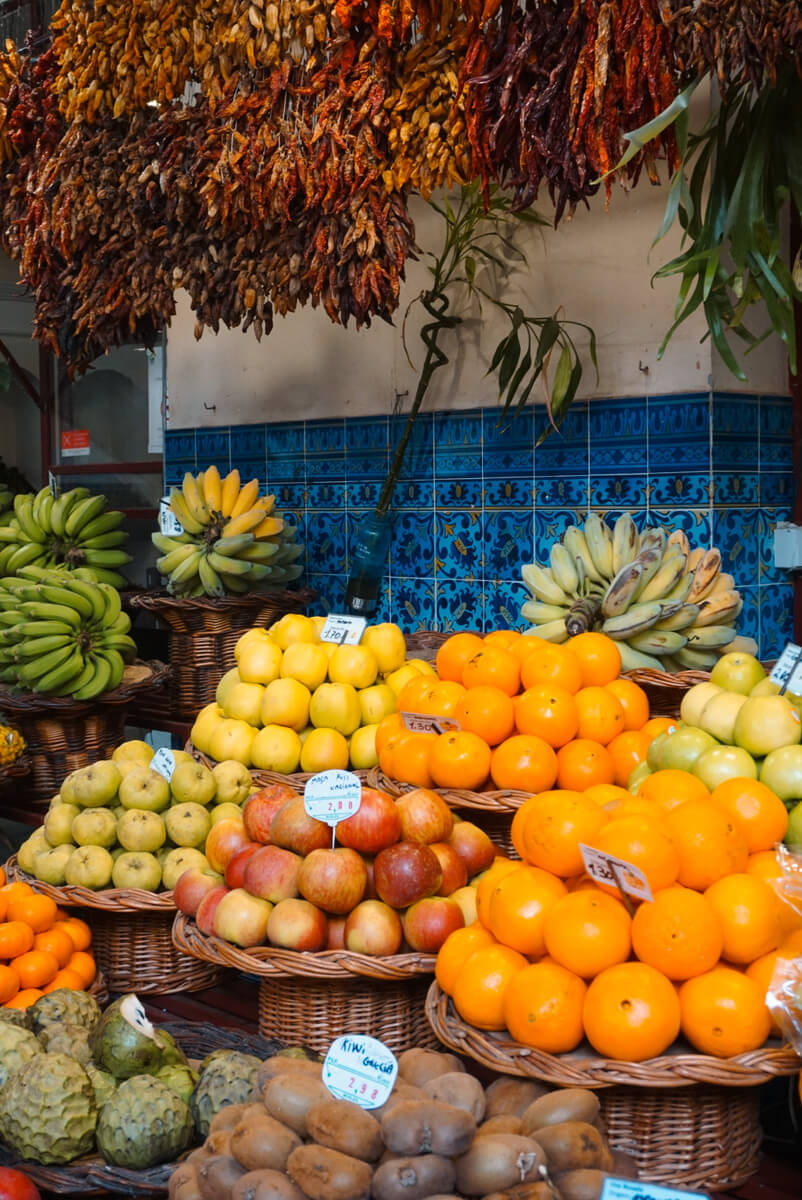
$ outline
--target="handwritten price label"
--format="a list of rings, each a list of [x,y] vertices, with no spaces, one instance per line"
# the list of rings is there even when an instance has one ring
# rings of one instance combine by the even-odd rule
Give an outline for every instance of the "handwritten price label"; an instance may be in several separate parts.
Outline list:
[[[435,733],[439,734],[460,731],[461,724],[452,717],[438,716],[403,711],[401,715],[403,723],[406,729],[412,732],[425,733]]]
[[[775,664],[770,674],[770,679],[780,685],[782,692],[788,691],[797,695],[802,689],[802,647],[793,643],[788,643]]]
[[[307,815],[332,826],[356,813],[361,805],[362,786],[359,777],[351,772],[339,769],[330,769],[314,775],[307,781],[304,792],[304,805]]]
[[[365,1109],[381,1107],[388,1099],[393,1089],[398,1071],[398,1063],[391,1051],[381,1042],[371,1037],[355,1035],[343,1035],[331,1044],[324,1063],[322,1075],[324,1084],[336,1098],[350,1101]]]
[[[653,898],[646,876],[640,869],[625,860],[580,843],[579,847],[584,861],[586,872],[595,882],[615,886],[627,895],[639,900],[651,902]]]
[[[159,528],[163,536],[174,537],[178,536],[184,532],[183,527],[175,515],[170,507],[170,502],[168,497],[162,497],[160,500],[159,513]]]
[[[705,1193],[670,1187],[628,1179],[622,1179],[607,1177],[604,1182],[600,1200],[709,1200],[709,1194]]]
[[[160,748],[154,755],[149,764],[150,768],[164,777],[169,783],[176,767],[176,762],[172,751],[166,748]]]
[[[320,633],[320,640],[324,642],[332,642],[342,645],[355,645],[359,643],[367,624],[367,618],[342,614],[329,614]]]

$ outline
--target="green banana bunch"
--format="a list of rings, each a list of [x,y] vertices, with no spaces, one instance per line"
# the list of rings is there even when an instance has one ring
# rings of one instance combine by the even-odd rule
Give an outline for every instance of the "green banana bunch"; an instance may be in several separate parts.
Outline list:
[[[274,513],[275,496],[259,496],[258,479],[242,484],[236,468],[223,479],[214,465],[196,476],[186,472],[180,488],[172,487],[170,494],[170,508],[183,529],[179,534],[152,533],[152,542],[161,554],[156,563],[172,595],[221,597],[284,584],[298,578],[304,570],[297,561],[303,554],[304,546],[295,542],[295,529]]]
[[[596,512],[589,514],[582,527],[570,526],[561,540],[550,547],[547,565],[533,563],[522,566],[522,578],[533,598],[522,605],[522,616],[534,626],[533,632],[545,640],[562,644],[583,631],[598,630],[618,641],[623,669],[643,668],[679,670],[689,668],[710,669],[721,655],[738,645],[735,621],[743,605],[731,575],[721,572],[721,554],[717,548],[691,550],[685,531],[653,526],[639,533],[631,513],[625,512],[609,527]]]
[[[19,493],[11,497],[11,510],[3,513],[3,498],[11,493],[0,493],[0,574],[12,575],[28,564],[44,568],[61,567],[90,571],[97,580],[102,579],[116,587],[124,586],[126,581],[118,570],[132,559],[123,548],[129,535],[120,527],[124,517],[123,512],[107,510],[105,496],[92,494],[85,488],[79,487],[55,497],[48,486],[35,493]]]
[[[89,568],[73,571],[28,564],[21,567],[16,574],[0,578],[0,610],[4,618],[0,626],[0,679],[24,690],[56,696],[70,696],[79,701],[90,700],[119,685],[127,662],[133,661],[137,646],[129,635],[131,619],[122,611],[119,591],[107,582],[97,582],[87,576]]]

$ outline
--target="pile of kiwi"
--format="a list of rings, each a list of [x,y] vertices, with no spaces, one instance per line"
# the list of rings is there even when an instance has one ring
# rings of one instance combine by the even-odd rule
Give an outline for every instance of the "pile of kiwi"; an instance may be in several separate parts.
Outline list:
[[[334,1099],[322,1081],[320,1063],[278,1056],[266,1060],[259,1070],[252,1103],[227,1105],[214,1115],[207,1140],[173,1171],[169,1187],[169,1200],[369,1200],[590,1200],[599,1200],[606,1175],[638,1177],[634,1159],[610,1148],[599,1115],[599,1101],[593,1092],[576,1088],[552,1091],[534,1082],[501,1077],[485,1088],[454,1055],[418,1049],[401,1054],[396,1087],[382,1108],[366,1112],[349,1101]]]

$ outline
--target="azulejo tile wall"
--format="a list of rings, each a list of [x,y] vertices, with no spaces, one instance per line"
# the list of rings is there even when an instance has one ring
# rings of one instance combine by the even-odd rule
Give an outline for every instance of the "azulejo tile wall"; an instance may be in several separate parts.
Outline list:
[[[773,567],[773,525],[791,517],[793,478],[790,397],[705,393],[594,402],[573,407],[559,432],[535,448],[543,418],[541,408],[502,422],[498,407],[420,415],[394,499],[397,516],[378,618],[396,620],[405,628],[467,629],[520,624],[519,609],[527,594],[520,581],[520,566],[534,557],[545,560],[551,543],[593,508],[613,521],[625,508],[633,510],[640,525],[659,523],[686,529],[692,544],[717,544],[744,598],[741,631],[758,639],[763,656],[774,656],[792,633],[792,583],[788,573]],[[306,581],[319,592],[319,611],[342,609],[356,523],[375,505],[404,421],[403,417],[374,417],[167,431],[165,442],[165,470],[167,485],[179,481],[185,469],[237,467],[244,478],[257,477],[299,527],[306,546]]]

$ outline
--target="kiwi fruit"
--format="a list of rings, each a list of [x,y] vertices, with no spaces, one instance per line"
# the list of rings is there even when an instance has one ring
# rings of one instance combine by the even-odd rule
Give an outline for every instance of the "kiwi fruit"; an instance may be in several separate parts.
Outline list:
[[[594,1126],[584,1122],[571,1120],[541,1128],[536,1136],[547,1157],[550,1171],[557,1174],[581,1168],[609,1170],[612,1164],[612,1156],[603,1137]]]
[[[428,1099],[427,1095],[422,1089],[406,1083],[398,1078],[391,1094],[383,1106],[372,1110],[374,1116],[379,1120],[397,1104],[404,1100],[413,1100],[422,1101]]]
[[[231,1155],[231,1150],[230,1146],[231,1140],[231,1130],[227,1129],[219,1129],[213,1133],[211,1131],[204,1142],[204,1147],[209,1155]]]
[[[606,1174],[602,1170],[583,1168],[579,1168],[561,1174],[558,1178],[557,1185],[563,1200],[600,1200]]]
[[[371,1188],[372,1170],[365,1162],[327,1147],[309,1144],[296,1148],[290,1155],[287,1162],[287,1172],[291,1178],[310,1200],[367,1200]]]
[[[307,1113],[307,1129],[309,1138],[321,1145],[329,1147],[356,1158],[371,1162],[379,1159],[384,1149],[381,1127],[375,1117],[348,1101],[332,1098],[314,1105]]]
[[[485,1136],[489,1134],[498,1133],[522,1134],[522,1122],[520,1117],[511,1115],[498,1115],[488,1119],[477,1129],[477,1136]]]
[[[532,1081],[500,1077],[486,1088],[486,1118],[509,1115],[521,1117],[531,1104],[542,1096],[549,1094],[549,1090],[543,1085]]]
[[[322,1065],[307,1059],[293,1058],[280,1055],[275,1055],[262,1062],[257,1072],[255,1089],[262,1093],[268,1081],[279,1076],[291,1074],[296,1075],[303,1074],[319,1080],[322,1076]]]
[[[198,1190],[201,1200],[220,1200],[220,1196],[227,1196],[236,1182],[247,1171],[233,1157],[224,1155],[209,1156],[197,1169]]]
[[[525,1134],[535,1134],[542,1128],[571,1121],[593,1124],[599,1113],[600,1107],[598,1097],[590,1090],[578,1088],[567,1088],[557,1090],[541,1097],[529,1105],[522,1115],[523,1129]]]
[[[168,1200],[200,1200],[200,1193],[198,1189],[197,1171],[193,1164],[184,1161],[171,1174],[168,1187]]]
[[[289,1154],[302,1142],[295,1132],[263,1111],[260,1115],[250,1114],[229,1133],[230,1146],[229,1151],[247,1171],[265,1169],[284,1171]]]
[[[400,1078],[409,1083],[419,1087],[430,1080],[440,1075],[453,1072],[464,1072],[465,1068],[459,1058],[452,1054],[416,1048],[403,1052],[398,1059],[398,1073]]]
[[[229,1200],[306,1200],[304,1193],[282,1172],[270,1169],[259,1169],[247,1173],[236,1182],[231,1190]]]
[[[303,1138],[307,1135],[307,1113],[312,1106],[330,1098],[331,1094],[320,1079],[313,1078],[301,1071],[295,1074],[278,1076],[268,1083],[264,1092],[264,1104],[269,1115],[288,1126]]]
[[[432,1154],[422,1156],[400,1157],[384,1163],[377,1168],[373,1177],[372,1192],[373,1200],[424,1200],[429,1197],[450,1193],[455,1181],[455,1167],[449,1159],[440,1155]]]
[[[415,1156],[428,1153],[440,1154],[451,1157],[464,1153],[472,1144],[476,1131],[476,1123],[471,1114],[459,1108],[428,1099],[423,1101],[403,1101],[382,1116],[381,1128],[386,1146],[400,1155]]]
[[[209,1133],[213,1134],[220,1131],[233,1129],[254,1106],[248,1103],[236,1103],[228,1105],[217,1111],[210,1122]],[[263,1106],[259,1105],[263,1112]]]
[[[538,1179],[540,1167],[545,1164],[546,1156],[536,1140],[513,1134],[492,1134],[476,1139],[472,1147],[456,1161],[457,1191],[467,1196],[483,1196]]]
[[[478,1079],[465,1072],[449,1072],[426,1082],[422,1089],[431,1099],[463,1109],[471,1114],[477,1123],[484,1118],[486,1107],[485,1091]]]
[[[507,1194],[510,1200],[561,1200],[561,1195],[555,1185],[545,1180],[542,1180],[534,1183],[524,1184],[508,1190]]]

